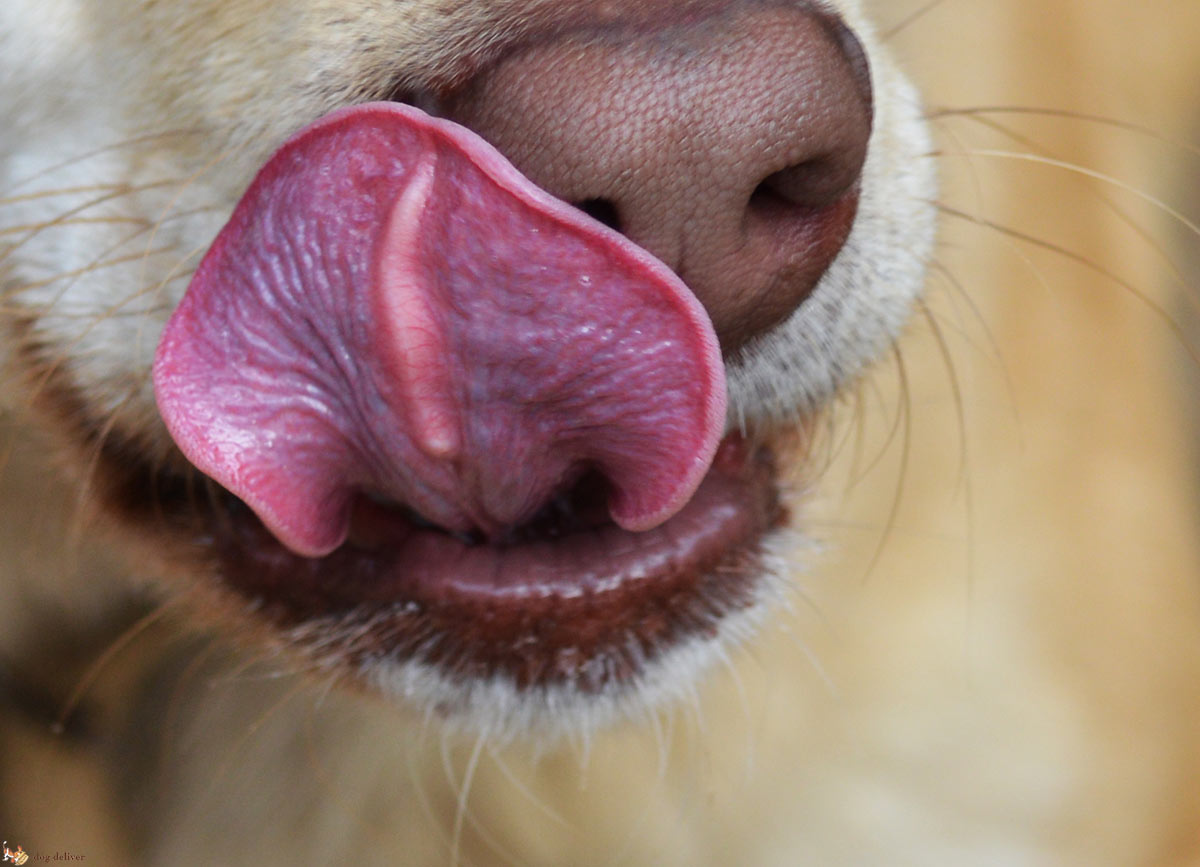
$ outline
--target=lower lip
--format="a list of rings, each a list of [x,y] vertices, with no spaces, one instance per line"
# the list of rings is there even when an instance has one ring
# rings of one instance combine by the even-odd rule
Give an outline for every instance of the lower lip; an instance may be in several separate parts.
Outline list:
[[[354,540],[322,559],[305,559],[286,550],[247,512],[244,520],[227,521],[215,537],[224,581],[278,628],[290,628],[317,621],[356,620],[353,656],[412,658],[481,675],[504,673],[523,684],[560,677],[621,645],[637,644],[643,657],[678,642],[697,629],[712,630],[722,615],[751,603],[759,571],[757,561],[760,539],[787,518],[778,498],[772,454],[730,435],[722,444],[707,476],[684,509],[656,529],[634,534],[608,524],[547,539],[505,545],[471,544],[444,533],[389,517],[355,538],[370,538],[369,548]]]

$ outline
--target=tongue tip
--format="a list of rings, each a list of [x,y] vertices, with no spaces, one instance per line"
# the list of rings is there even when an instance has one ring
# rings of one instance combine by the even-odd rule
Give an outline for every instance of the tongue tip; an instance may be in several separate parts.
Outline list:
[[[153,376],[160,415],[176,445],[191,464],[246,504],[278,541],[295,554],[308,558],[319,558],[330,554],[344,543],[349,534],[349,506],[345,495],[335,491],[318,497],[308,490],[301,490],[295,477],[252,464],[223,450],[219,442],[200,430],[188,412],[185,399],[176,393],[169,356],[155,361]],[[255,478],[272,480],[269,486],[256,482]]]
[[[301,510],[288,507],[289,499],[283,498],[282,504],[275,502],[281,498],[260,498],[251,493],[244,493],[239,495],[255,513],[263,524],[280,543],[293,553],[306,558],[315,559],[325,557],[341,547],[349,535],[349,505],[341,506],[333,505],[323,508],[308,508]]]
[[[645,532],[659,526],[680,512],[689,502],[708,474],[723,439],[726,408],[726,394],[721,380],[722,388],[714,388],[704,416],[704,423],[698,433],[690,460],[685,458],[675,467],[656,466],[628,473],[629,479],[616,482],[609,503],[609,515],[616,525],[629,532]],[[678,470],[670,484],[672,470]],[[644,495],[647,490],[652,491],[652,496]]]

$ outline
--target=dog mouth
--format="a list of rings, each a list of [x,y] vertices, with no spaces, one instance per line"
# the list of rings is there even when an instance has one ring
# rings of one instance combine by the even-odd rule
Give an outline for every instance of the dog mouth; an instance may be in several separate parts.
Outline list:
[[[719,342],[699,301],[670,269],[616,232],[536,187],[474,133],[408,106],[374,102],[340,110],[297,133],[265,164],[206,255],[161,338],[154,369],[158,409],[188,462],[227,490],[226,507],[207,521],[202,540],[218,557],[218,581],[302,651],[368,678],[405,665],[425,666],[451,683],[505,682],[519,689],[599,693],[638,683],[653,665],[692,639],[712,640],[731,613],[751,607],[759,596],[763,539],[784,520],[770,447],[724,431],[726,388]]]
[[[251,604],[254,618],[285,634],[320,665],[331,662],[364,678],[387,682],[383,672],[415,665],[436,672],[442,682],[459,686],[481,682],[504,683],[521,692],[539,694],[566,688],[573,694],[608,694],[637,685],[655,665],[689,641],[713,641],[729,617],[760,602],[764,539],[788,517],[779,497],[773,450],[732,435],[723,441],[710,469],[682,510],[648,532],[631,532],[616,525],[604,510],[605,482],[587,475],[529,520],[496,539],[439,528],[406,508],[363,495],[355,499],[348,540],[319,559],[300,556],[283,545],[246,506],[231,498],[219,518],[208,521],[204,543],[217,556],[219,583]]]

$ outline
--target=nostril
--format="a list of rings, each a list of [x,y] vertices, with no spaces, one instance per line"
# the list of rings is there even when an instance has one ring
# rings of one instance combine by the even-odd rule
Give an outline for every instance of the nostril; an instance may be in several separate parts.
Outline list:
[[[773,212],[782,207],[812,209],[819,209],[837,202],[854,188],[859,178],[859,165],[849,168],[844,161],[833,155],[809,159],[768,175],[752,191],[749,202],[749,209],[761,212]]]
[[[608,199],[600,198],[592,198],[572,203],[577,208],[608,227],[618,232],[622,231],[620,216],[615,203]]]

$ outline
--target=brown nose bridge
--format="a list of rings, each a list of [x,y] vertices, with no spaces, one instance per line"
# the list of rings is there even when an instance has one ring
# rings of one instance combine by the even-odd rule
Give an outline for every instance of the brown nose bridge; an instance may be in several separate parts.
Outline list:
[[[803,8],[753,5],[650,28],[610,27],[549,37],[509,55],[446,101],[446,113],[491,141],[537,184],[605,220],[674,268],[704,304],[728,353],[787,317],[812,290],[844,242],[852,223],[871,124],[870,84],[863,55],[852,35],[835,18]]]

